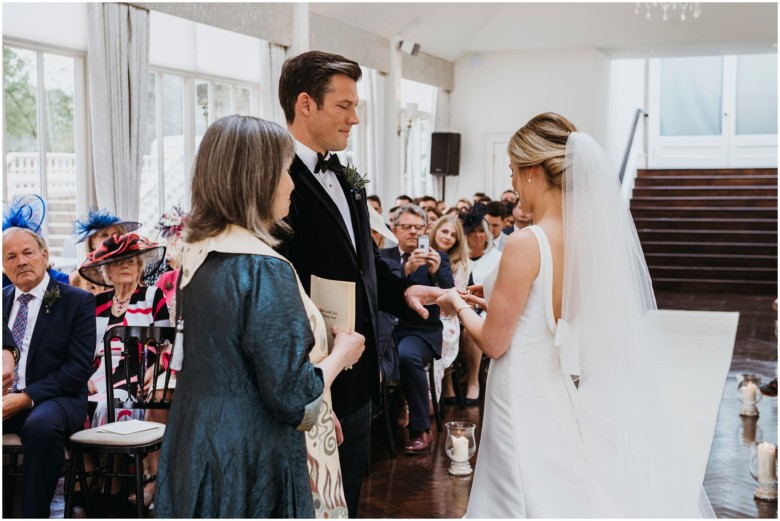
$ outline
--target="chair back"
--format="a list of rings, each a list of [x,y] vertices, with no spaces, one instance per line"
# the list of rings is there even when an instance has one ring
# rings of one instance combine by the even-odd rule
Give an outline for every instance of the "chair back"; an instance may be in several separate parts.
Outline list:
[[[176,331],[175,327],[137,326],[119,326],[109,329],[104,335],[104,363],[106,374],[107,412],[107,422],[115,421],[115,408],[150,409],[166,409],[170,407],[170,400],[168,394],[172,370],[169,362],[174,353]],[[116,339],[123,343],[120,360],[124,360],[123,369],[114,375],[111,342]],[[148,367],[154,367],[150,393],[144,393],[144,376]],[[122,382],[117,388],[125,390],[127,399],[115,398],[115,382]],[[169,352],[161,352],[166,341],[171,347]],[[158,377],[164,374],[163,387],[158,387]],[[162,399],[157,399],[158,391],[162,391]]]

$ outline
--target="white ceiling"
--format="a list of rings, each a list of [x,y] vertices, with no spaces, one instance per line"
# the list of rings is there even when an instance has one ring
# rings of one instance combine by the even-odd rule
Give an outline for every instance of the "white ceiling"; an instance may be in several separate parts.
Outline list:
[[[398,36],[421,44],[421,51],[452,62],[477,52],[582,47],[596,48],[612,57],[629,57],[669,55],[722,54],[752,52],[776,52],[778,12],[776,3],[702,3],[700,17],[679,21],[679,11],[671,11],[668,21],[662,22],[660,8],[649,20],[645,19],[644,4],[640,9],[640,14],[635,14],[635,3],[449,3],[328,3],[310,2],[310,11],[388,38]]]

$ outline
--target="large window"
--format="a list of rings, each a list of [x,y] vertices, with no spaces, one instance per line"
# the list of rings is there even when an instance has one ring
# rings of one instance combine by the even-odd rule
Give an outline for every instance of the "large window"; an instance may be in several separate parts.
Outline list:
[[[430,163],[431,135],[433,131],[434,112],[436,107],[437,87],[409,80],[401,79],[401,100],[402,112],[400,126],[402,140],[402,163],[403,173],[402,192],[412,197],[427,195],[436,196],[437,190],[434,177],[430,175]]]
[[[144,223],[140,233],[154,238],[154,228],[161,214],[174,206],[180,206],[186,211],[189,206],[189,185],[194,155],[206,129],[215,119],[232,114],[259,115],[258,103],[259,95],[255,86],[222,78],[213,78],[155,68],[151,70],[149,84],[149,107],[146,119],[141,194],[140,222]]]
[[[648,164],[649,168],[764,168],[777,166],[777,54],[772,53],[757,55],[733,55],[650,59],[650,92],[648,140],[649,147]]]
[[[79,189],[77,172],[84,172],[83,134],[85,117],[83,108],[84,70],[83,55],[39,47],[5,44],[3,48],[4,74],[4,172],[6,200],[10,202],[15,195],[38,194],[46,201],[48,211],[41,231],[49,243],[50,253],[56,262],[63,253],[63,248],[71,239],[71,224],[80,211],[77,202]]]

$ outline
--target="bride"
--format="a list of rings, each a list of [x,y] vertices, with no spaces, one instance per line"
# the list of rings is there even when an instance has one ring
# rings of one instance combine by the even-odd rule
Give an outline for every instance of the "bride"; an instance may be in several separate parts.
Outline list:
[[[701,486],[675,442],[683,434],[671,424],[668,409],[661,399],[661,335],[657,324],[652,286],[633,222],[620,194],[618,179],[599,144],[557,113],[544,113],[532,119],[512,136],[508,148],[513,185],[525,210],[534,214],[534,224],[509,236],[499,266],[471,296],[451,290],[437,301],[444,313],[455,314],[492,362],[489,371],[479,456],[466,517],[488,518],[679,517],[714,516]],[[490,308],[484,322],[473,310],[470,303]]]

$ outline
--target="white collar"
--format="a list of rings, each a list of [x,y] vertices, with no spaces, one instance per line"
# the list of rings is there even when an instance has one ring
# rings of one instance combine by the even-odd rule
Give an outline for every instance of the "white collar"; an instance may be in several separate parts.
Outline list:
[[[313,173],[317,165],[318,159],[318,153],[313,150],[296,139],[295,138],[296,153],[301,160],[309,170],[309,171]],[[326,160],[330,157],[331,153],[327,152],[324,156]]]
[[[48,273],[49,272],[45,272],[44,277],[41,282],[30,291],[26,293],[33,295],[37,299],[42,299],[50,281],[50,277]],[[25,292],[21,291],[18,287],[15,287],[14,302]]]
[[[209,252],[214,251],[226,253],[265,255],[281,259],[290,262],[261,240],[252,234],[246,229],[241,226],[230,224],[220,234],[195,243],[186,243],[184,249],[182,257],[182,278],[179,287],[184,288],[190,281],[199,267],[206,259]]]

